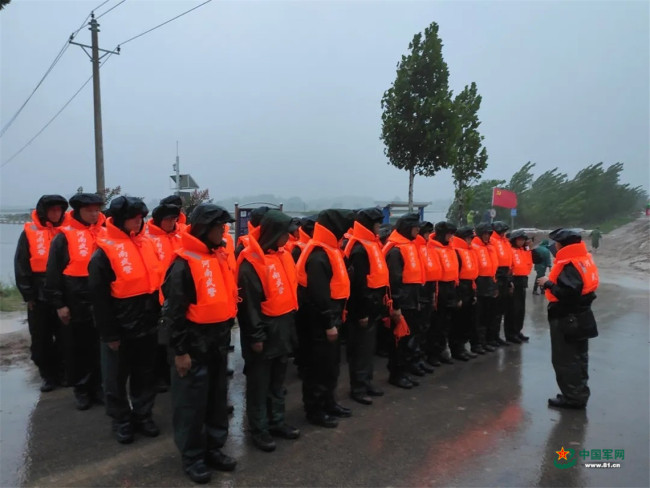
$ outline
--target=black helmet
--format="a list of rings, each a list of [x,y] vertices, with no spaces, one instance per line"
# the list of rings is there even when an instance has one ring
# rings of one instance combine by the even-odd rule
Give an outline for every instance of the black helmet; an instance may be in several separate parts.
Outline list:
[[[492,225],[493,226],[493,230],[499,234],[503,234],[505,232],[509,229],[509,227],[505,222],[501,221],[494,221]]]
[[[509,239],[512,241],[516,240],[518,238],[522,237],[526,239],[528,239],[528,237],[524,230],[520,229],[519,229],[510,233]]]
[[[442,221],[435,224],[435,231],[436,235],[440,235],[450,233],[455,233],[457,229],[456,225],[448,221]]]
[[[315,224],[317,219],[317,215],[313,215],[311,216],[307,216],[302,218],[300,222],[300,226],[304,232],[308,234],[311,237],[313,234]]]
[[[397,220],[395,224],[395,228],[398,233],[410,240],[412,239],[411,234],[411,229],[415,227],[419,228],[420,223],[420,219],[419,214],[415,213],[408,213],[403,215]]]
[[[110,214],[116,224],[122,223],[126,220],[133,218],[140,215],[144,218],[148,213],[148,209],[145,203],[139,198],[127,196],[118,196],[111,201],[109,209],[110,210]]]
[[[553,231],[549,234],[549,238],[558,243],[564,246],[565,245],[573,244],[581,242],[582,238],[581,233],[576,229],[564,228],[560,228]]]
[[[170,195],[160,200],[159,204],[162,205],[174,205],[180,207],[178,208],[182,207],[183,203],[182,198],[178,195]]]
[[[371,230],[375,223],[382,223],[384,218],[383,212],[380,208],[376,207],[371,207],[358,210],[355,213],[355,220],[365,227]]]
[[[153,209],[152,213],[152,217],[154,224],[159,225],[163,219],[170,217],[179,217],[181,209],[181,207],[173,204],[161,204]]]
[[[250,216],[250,222],[253,227],[257,227],[260,225],[261,221],[264,216],[271,208],[267,206],[261,206],[252,210]]]
[[[194,208],[189,218],[190,225],[195,226],[195,225],[211,227],[218,224],[231,223],[235,221],[226,209],[217,205],[208,203],[202,203]]]
[[[460,238],[464,239],[470,237],[474,236],[474,230],[472,226],[467,225],[461,227],[456,231],[455,235]]]
[[[424,235],[425,233],[429,233],[433,232],[434,227],[432,223],[427,221],[424,221],[420,223],[419,228],[419,233],[420,235]]]
[[[484,234],[489,233],[491,234],[493,230],[493,225],[488,222],[482,222],[475,226],[475,232],[477,236],[480,236]]]
[[[102,197],[94,193],[77,193],[69,199],[69,203],[73,210],[77,210],[83,207],[94,205],[104,206],[104,201]]]

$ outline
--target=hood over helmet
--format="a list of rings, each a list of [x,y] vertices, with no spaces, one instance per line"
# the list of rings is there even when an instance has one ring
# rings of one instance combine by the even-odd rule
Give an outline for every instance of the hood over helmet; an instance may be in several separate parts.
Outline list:
[[[340,240],[348,230],[349,228],[353,226],[355,214],[352,210],[344,209],[327,209],[319,212],[316,222],[323,226],[333,233],[337,240]]]
[[[250,222],[253,227],[258,227],[260,224],[264,216],[271,208],[267,206],[261,206],[256,208],[251,211]]]
[[[214,226],[234,222],[234,220],[227,210],[217,205],[208,203],[203,203],[196,206],[189,217],[190,229],[190,234],[200,240],[211,249],[219,246],[215,246],[207,240],[207,236]]]
[[[419,234],[423,236],[424,234],[433,232],[434,228],[434,226],[431,222],[425,221],[420,223],[419,228]]]
[[[478,237],[482,235],[487,233],[491,234],[494,229],[492,224],[488,222],[482,222],[475,226],[475,232]]]
[[[300,226],[304,232],[310,236],[310,238],[313,234],[314,228],[314,226],[316,222],[317,218],[316,214],[311,216],[303,217],[300,222]]]
[[[43,195],[38,201],[36,207],[36,214],[42,226],[46,225],[48,221],[47,216],[47,212],[50,207],[59,206],[62,208],[62,214],[59,222],[53,222],[52,225],[57,226],[61,224],[65,217],[65,212],[68,207],[68,202],[62,195]]]
[[[455,235],[456,236],[462,239],[465,239],[474,235],[474,230],[472,226],[466,225],[462,226],[456,230]]]
[[[172,205],[180,207],[178,208],[182,207],[183,203],[182,198],[178,195],[170,195],[160,200],[159,205]]]
[[[145,203],[139,198],[127,196],[118,196],[111,201],[109,208],[110,214],[113,220],[113,224],[122,230],[124,230],[124,225],[125,221],[140,215],[144,218],[148,213],[148,209]]]
[[[375,223],[382,223],[384,218],[383,212],[380,208],[376,207],[367,208],[361,209],[356,212],[355,220],[368,229],[372,231]]]
[[[181,209],[181,207],[174,204],[161,204],[153,209],[152,214],[152,218],[153,222],[156,226],[160,226],[163,219],[170,217],[179,217]]]
[[[73,210],[78,211],[80,208],[88,206],[95,205],[104,206],[104,199],[100,196],[94,193],[77,193],[69,199],[69,203]]]
[[[457,231],[457,226],[451,222],[447,221],[442,221],[435,224],[434,231],[435,229],[435,235],[434,239],[439,242],[443,244],[448,244],[448,240],[446,240],[446,235],[450,233],[453,234]]]
[[[415,213],[408,213],[403,215],[396,221],[395,225],[395,229],[399,234],[408,239],[412,241],[411,229],[415,227],[419,228],[420,224],[420,219],[419,214]]]
[[[510,238],[511,243],[515,244],[514,243],[518,238],[522,237],[526,239],[528,239],[528,237],[524,230],[520,229],[519,229],[510,233],[509,240]]]
[[[509,228],[509,227],[505,222],[501,221],[494,221],[492,225],[495,232],[500,235],[506,232]]]
[[[558,243],[564,246],[581,242],[582,238],[581,233],[577,229],[565,228],[560,228],[553,231],[549,234],[549,238]]]
[[[274,251],[278,249],[278,240],[285,235],[289,233],[296,228],[292,218],[279,210],[269,210],[263,217],[260,223],[260,234],[258,242],[263,251],[273,250]]]

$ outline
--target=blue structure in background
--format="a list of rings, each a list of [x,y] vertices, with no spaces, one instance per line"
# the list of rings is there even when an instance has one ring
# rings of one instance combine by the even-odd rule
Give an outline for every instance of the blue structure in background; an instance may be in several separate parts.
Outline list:
[[[394,209],[403,209],[405,214],[408,210],[408,202],[389,202],[387,203],[380,203],[379,205],[382,209],[384,217],[383,224],[391,224],[390,219]],[[424,221],[424,209],[432,202],[413,202],[414,209],[417,208],[417,212],[420,217],[420,221]]]

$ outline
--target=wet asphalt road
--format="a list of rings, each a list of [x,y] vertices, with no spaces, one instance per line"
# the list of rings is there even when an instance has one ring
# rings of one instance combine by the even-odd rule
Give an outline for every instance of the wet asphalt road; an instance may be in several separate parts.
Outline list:
[[[278,450],[266,454],[252,447],[245,432],[242,362],[238,350],[229,359],[236,370],[229,394],[236,411],[230,423],[231,433],[224,451],[240,460],[235,473],[214,473],[213,486],[624,486],[646,487],[650,485],[649,464],[649,284],[647,279],[623,278],[611,283],[604,272],[594,309],[599,323],[600,337],[590,341],[590,369],[592,397],[586,411],[560,411],[547,408],[546,399],[558,392],[550,360],[550,344],[543,297],[528,295],[525,332],[532,337],[529,344],[508,347],[466,363],[442,366],[410,392],[388,386],[384,359],[376,358],[376,381],[387,393],[368,408],[347,399],[347,365],[343,363],[339,389],[340,402],[354,409],[353,418],[340,420],[339,429],[328,430],[305,423],[300,400],[300,383],[292,366],[288,375],[287,421],[303,430],[299,441],[278,440]],[[163,432],[157,439],[137,437],[134,443],[124,447],[113,440],[103,408],[96,407],[83,413],[74,409],[71,390],[60,390],[41,396],[28,423],[27,443],[21,455],[21,435],[5,431],[17,412],[16,401],[8,404],[5,372],[2,386],[3,483],[22,470],[22,483],[27,486],[192,486],[184,475],[171,436],[169,393],[158,396],[154,415]],[[620,469],[584,468],[581,456],[575,466],[564,470],[554,466],[561,448],[578,452],[609,449],[625,451]],[[7,447],[14,456],[7,461]],[[22,408],[29,412],[29,399]]]

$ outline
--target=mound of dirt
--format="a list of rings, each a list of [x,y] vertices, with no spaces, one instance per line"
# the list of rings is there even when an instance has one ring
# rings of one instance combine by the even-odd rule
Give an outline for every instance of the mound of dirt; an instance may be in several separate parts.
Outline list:
[[[596,253],[597,258],[600,257],[606,258],[609,263],[618,266],[626,266],[638,271],[645,272],[650,272],[650,218],[642,217],[630,223],[618,228],[603,236],[600,246]],[[591,241],[587,239],[588,247],[590,247]]]

